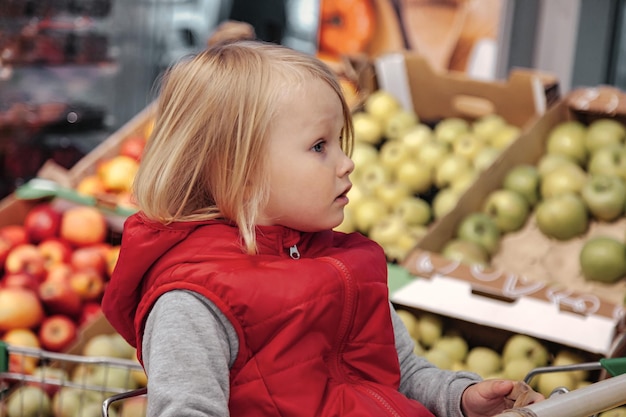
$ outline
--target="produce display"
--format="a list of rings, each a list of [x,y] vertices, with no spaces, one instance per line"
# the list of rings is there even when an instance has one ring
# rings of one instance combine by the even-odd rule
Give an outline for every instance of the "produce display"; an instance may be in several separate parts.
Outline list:
[[[489,192],[479,209],[465,214],[456,227],[455,236],[444,245],[441,253],[451,259],[489,265],[493,257],[498,255],[505,237],[514,237],[531,229],[541,234],[545,240],[558,244],[577,241],[580,247],[572,254],[577,260],[581,276],[589,283],[614,284],[623,281],[626,276],[626,232],[619,225],[626,212],[626,128],[614,119],[600,118],[586,125],[576,120],[562,121],[553,127],[545,140],[545,152],[535,164],[520,164],[510,169],[505,176],[500,187]]]
[[[75,342],[82,326],[86,326],[100,314],[100,300],[119,253],[117,242],[119,237],[112,236],[103,213],[92,206],[70,206],[62,210],[53,201],[43,200],[30,207],[22,223],[0,226],[0,263],[2,270],[0,281],[0,338],[6,343],[17,346],[37,348],[55,352],[65,351]],[[33,372],[33,363],[11,362],[15,372]]]
[[[128,391],[147,386],[147,377],[137,362],[135,350],[118,333],[94,335],[84,342],[78,357],[86,358],[83,362],[59,360],[49,363],[31,356],[23,356],[20,360],[33,362],[34,366],[31,374],[35,381],[24,382],[15,382],[8,393],[0,395],[0,416],[7,417],[42,416],[55,417],[98,417],[102,415],[102,403],[104,399],[122,391]],[[113,403],[109,410],[109,415],[115,417],[137,417],[146,415],[146,396],[136,396],[127,400]],[[89,358],[106,358],[105,362],[89,363]]]
[[[391,261],[402,261],[406,255],[427,232],[429,225],[441,218],[453,208],[462,194],[520,133],[519,128],[506,122],[501,116],[491,114],[472,121],[457,117],[450,117],[431,124],[421,121],[415,112],[404,110],[394,96],[383,90],[378,90],[367,96],[362,109],[353,114],[355,143],[352,157],[356,167],[351,177],[354,186],[348,194],[351,203],[346,207],[345,221],[336,229],[347,232],[355,230],[365,234],[380,244]]]
[[[484,378],[505,378],[523,381],[529,372],[541,367],[580,364],[590,361],[587,353],[568,347],[547,343],[537,338],[523,334],[513,334],[498,338],[498,342],[487,344],[475,339],[470,331],[464,333],[462,329],[451,326],[444,317],[428,312],[418,312],[400,307],[397,311],[408,330],[415,344],[416,353],[424,356],[442,369],[457,370],[466,370],[477,373]],[[596,380],[598,376],[589,371],[576,370],[569,372],[539,373],[529,381],[530,385],[545,396],[549,396],[556,387],[563,387],[572,390],[582,387]]]

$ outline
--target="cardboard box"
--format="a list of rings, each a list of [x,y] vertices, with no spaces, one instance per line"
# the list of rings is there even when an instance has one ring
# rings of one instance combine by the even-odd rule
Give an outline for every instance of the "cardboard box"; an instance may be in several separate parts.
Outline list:
[[[472,79],[462,72],[440,72],[433,69],[424,57],[414,52],[385,54],[374,61],[378,88],[389,91],[400,100],[405,108],[414,110],[423,122],[433,124],[444,118],[457,117],[474,120],[487,114],[495,113],[500,115],[508,122],[522,129],[545,112],[559,97],[558,80],[550,74],[530,69],[516,68],[511,71],[507,80],[499,81],[488,81]]]
[[[626,291],[626,279],[611,285],[586,281],[580,274],[578,256],[581,247],[588,237],[601,234],[622,238],[626,233],[626,217],[611,223],[592,222],[585,236],[562,242],[547,238],[538,230],[532,214],[523,230],[503,235],[499,252],[493,256],[490,270],[484,271],[448,262],[438,255],[446,243],[454,237],[457,227],[467,214],[480,210],[487,195],[500,187],[505,176],[512,167],[522,164],[535,164],[545,152],[545,142],[551,129],[562,121],[577,119],[587,122],[607,114],[573,111],[569,101],[565,99],[560,101],[532,124],[477,180],[460,199],[457,206],[441,221],[436,223],[402,264],[416,277],[431,277],[423,280],[418,279],[396,295],[395,299],[400,302],[491,326],[535,335],[539,337],[605,355],[611,355],[623,337],[626,313],[623,302]]]

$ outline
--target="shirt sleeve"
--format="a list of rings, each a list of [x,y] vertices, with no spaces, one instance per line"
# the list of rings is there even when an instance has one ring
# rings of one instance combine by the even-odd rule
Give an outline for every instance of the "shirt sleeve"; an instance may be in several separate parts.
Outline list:
[[[437,416],[458,417],[463,417],[461,406],[461,396],[467,387],[481,380],[478,375],[470,372],[442,370],[429,362],[423,357],[414,354],[414,343],[402,321],[392,305],[391,312],[394,331],[396,348],[398,352],[401,374],[400,391],[409,398],[417,400]]]
[[[147,416],[171,417],[184,415],[190,417],[228,417],[229,383],[229,368],[237,357],[238,339],[233,327],[215,305],[200,295],[186,291],[172,291],[161,296],[154,305],[147,319],[142,347],[144,364],[148,378],[148,405]]]

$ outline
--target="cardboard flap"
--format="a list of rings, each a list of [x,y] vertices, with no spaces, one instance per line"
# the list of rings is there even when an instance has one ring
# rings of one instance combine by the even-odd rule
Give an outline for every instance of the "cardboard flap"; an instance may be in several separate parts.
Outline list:
[[[532,69],[514,68],[506,81],[490,81],[468,78],[466,73],[455,71],[435,71],[425,57],[415,52],[387,53],[374,60],[374,64],[378,87],[391,93],[399,100],[405,109],[415,111],[424,123],[433,124],[444,118],[459,117],[472,120],[488,114],[498,114],[510,123],[523,129],[546,112],[547,108],[559,98],[558,79],[553,75]]]
[[[393,294],[392,301],[401,304],[502,329],[533,335],[548,340],[580,348],[594,353],[609,354],[613,348],[613,341],[626,316],[626,310],[623,306],[610,303],[594,294],[573,291],[564,286],[534,281],[524,276],[505,272],[500,270],[475,267],[449,260],[438,254],[421,250],[414,250],[402,265],[417,279]]]

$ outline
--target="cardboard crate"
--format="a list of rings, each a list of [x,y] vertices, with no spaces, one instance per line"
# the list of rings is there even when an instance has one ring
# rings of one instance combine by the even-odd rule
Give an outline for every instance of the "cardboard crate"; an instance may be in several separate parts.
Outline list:
[[[626,311],[623,302],[626,291],[626,279],[611,285],[586,281],[579,271],[578,254],[585,240],[591,236],[603,234],[623,238],[626,232],[626,217],[612,223],[592,222],[585,236],[565,241],[550,240],[538,230],[532,214],[524,228],[520,231],[503,235],[499,251],[492,258],[491,269],[485,271],[445,260],[439,253],[447,242],[453,238],[462,219],[471,212],[480,211],[487,194],[501,187],[504,177],[512,167],[522,164],[535,164],[545,152],[545,142],[551,129],[561,122],[574,119],[588,122],[595,118],[607,116],[604,112],[573,111],[570,100],[564,99],[550,109],[541,117],[487,169],[460,199],[457,206],[441,221],[435,224],[402,264],[415,276],[429,279],[417,279],[397,295],[397,301],[499,328],[526,333],[557,342],[609,356],[619,345],[623,346]]]
[[[495,113],[500,115],[509,123],[524,129],[558,100],[560,95],[558,81],[553,75],[532,69],[513,68],[506,80],[487,81],[469,78],[465,73],[452,71],[446,72],[435,71],[423,56],[414,52],[384,54],[374,61],[377,87],[388,91],[398,98],[406,109],[414,110],[423,122],[433,124],[444,118],[460,117],[471,121],[485,115]]]

